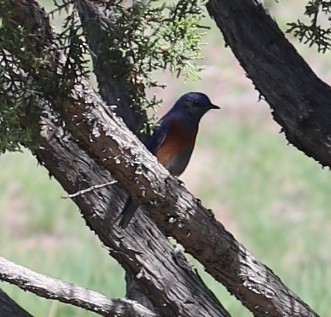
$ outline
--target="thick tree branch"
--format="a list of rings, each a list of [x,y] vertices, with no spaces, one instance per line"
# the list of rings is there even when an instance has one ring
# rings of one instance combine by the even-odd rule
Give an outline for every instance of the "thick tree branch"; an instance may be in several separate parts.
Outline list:
[[[81,102],[64,105],[64,110],[68,119],[72,121],[76,135],[91,153],[104,166],[111,171],[113,175],[148,212],[149,216],[169,235],[173,237],[184,246],[186,251],[190,253],[202,263],[211,275],[221,282],[257,316],[265,316],[266,312],[271,316],[287,315],[296,316],[316,316],[316,314],[293,293],[266,267],[256,259],[226,231],[222,225],[214,219],[213,214],[205,208],[162,166],[158,163],[156,159],[124,125],[116,116],[102,106],[100,98],[85,86],[77,97]]]
[[[101,240],[112,254],[139,284],[149,298],[154,310],[165,316],[198,316],[202,315],[215,316],[229,316],[215,297],[191,269],[181,254],[172,250],[166,238],[144,217],[140,221],[144,223],[143,230],[139,225],[131,232],[127,231],[124,238],[123,233],[113,226],[114,214],[109,211],[109,206],[122,204],[123,191],[117,187],[113,187],[111,192],[107,188],[103,187],[95,191],[88,191],[74,198],[90,228],[96,232]],[[39,107],[44,110],[41,134],[40,148],[35,151],[39,159],[59,181],[68,192],[73,193],[96,185],[103,184],[112,180],[110,173],[99,167],[97,163],[83,151],[64,131],[60,119],[49,111],[49,102],[44,101]],[[20,2],[24,11],[34,10],[35,2]],[[46,26],[38,25],[35,30],[41,30]],[[24,24],[27,18],[16,22]],[[37,19],[36,24],[43,21],[42,17]],[[39,82],[35,85],[39,88],[44,84]],[[38,36],[33,36],[30,41],[35,41]],[[44,42],[38,43],[38,41],[34,44],[43,46]],[[24,5],[28,6],[30,10],[25,10]],[[38,75],[35,81],[42,80]],[[50,79],[53,75],[48,70]],[[46,75],[48,69],[43,69]],[[28,20],[33,24],[34,20]],[[17,10],[22,8],[18,5]],[[49,98],[53,101],[50,94]],[[53,65],[57,63],[49,63]]]
[[[323,165],[331,167],[331,88],[317,77],[307,64],[285,37],[283,33],[265,10],[260,1],[256,0],[210,0],[207,5],[207,9],[216,22],[223,34],[226,42],[231,48],[239,61],[260,92],[266,99],[273,111],[274,118],[281,126],[289,142],[307,155],[312,157]]]
[[[124,121],[131,131],[138,135],[143,123],[144,118],[139,109],[132,104],[132,89],[134,89],[128,81],[128,77],[130,76],[131,66],[127,59],[123,57],[123,53],[119,49],[119,43],[121,36],[121,31],[116,24],[116,20],[106,17],[104,13],[98,5],[94,4],[87,0],[77,0],[78,11],[80,15],[85,34],[89,47],[93,53],[92,57],[93,59],[94,72],[98,81],[99,92],[104,101],[110,105],[117,105],[114,110]],[[116,69],[113,68],[116,63]]]
[[[79,286],[46,276],[32,271],[14,263],[0,256],[0,279],[15,285],[26,291],[29,291],[42,297],[70,304],[96,313],[103,316],[114,316],[155,317],[158,316],[138,303],[133,301],[124,299],[116,300],[112,300],[104,295]]]
[[[86,83],[82,82],[83,89],[76,87],[76,102],[56,103],[66,114],[69,126],[87,150],[119,180],[124,186],[145,208],[153,219],[167,234],[172,236],[182,243],[186,250],[196,257],[215,278],[221,282],[257,316],[316,316],[316,314],[283,284],[269,269],[259,262],[224,229],[214,218],[210,211],[204,208],[167,172],[113,113],[105,107],[100,98]],[[200,309],[207,311],[206,315],[212,316],[212,312],[217,314],[215,307],[220,311],[220,307],[209,293],[202,294],[195,291],[202,287],[196,279],[187,280],[187,267],[182,258],[169,250],[167,245],[159,244],[163,239],[161,232],[149,224],[143,215],[137,215],[138,222],[132,224],[124,234],[116,225],[110,226],[114,215],[108,215],[106,208],[110,201],[107,191],[103,189],[96,193],[90,192],[83,196],[77,196],[74,200],[80,206],[89,226],[94,229],[113,255],[117,257],[126,269],[134,272],[137,280],[147,288],[153,289],[154,294],[149,293],[151,300],[166,316],[191,315],[193,304],[200,317],[205,314]],[[55,133],[54,138],[42,140],[42,148],[35,152],[68,191],[75,192],[91,185],[97,180],[100,184],[110,180],[110,174],[105,181],[103,170],[98,170],[98,164],[94,162],[70,141]],[[189,280],[194,282],[187,289],[177,288],[173,294],[174,278],[177,284],[181,278],[186,286]],[[168,275],[163,276],[156,265],[157,258],[164,269],[168,269]],[[186,268],[182,273],[174,272],[172,261],[176,262],[179,269]],[[173,300],[173,296],[182,298],[181,303],[191,306],[179,305]],[[156,249],[163,255],[159,259],[156,257]],[[169,259],[164,255],[171,255],[171,261],[166,264]]]
[[[73,199],[79,207],[89,227],[94,230],[109,251],[130,274],[145,291],[152,303],[157,307],[160,314],[166,316],[199,316],[203,315],[214,316],[229,316],[211,293],[194,273],[188,265],[182,254],[172,250],[167,240],[163,235],[148,219],[144,214],[138,215],[138,223],[124,232],[113,223],[116,216],[116,205],[123,205],[123,190],[117,186],[113,186],[113,193],[107,188],[103,187],[93,191],[89,191],[82,195],[77,196]],[[69,193],[86,188],[92,184],[102,184],[113,179],[113,176],[94,161],[65,133],[54,116],[47,111],[47,118],[43,119],[44,132],[40,148],[36,152],[39,158]],[[113,211],[109,206],[115,206]],[[50,133],[51,137],[47,137]]]

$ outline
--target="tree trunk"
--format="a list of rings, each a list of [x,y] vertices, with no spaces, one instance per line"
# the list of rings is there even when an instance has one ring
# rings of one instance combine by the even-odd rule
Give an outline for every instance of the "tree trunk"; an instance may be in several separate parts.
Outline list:
[[[274,119],[280,124],[289,142],[305,153],[325,166],[331,167],[331,88],[319,79],[291,44],[287,40],[282,32],[258,0],[235,0],[231,1],[223,0],[210,0],[207,5],[208,11],[222,32],[226,42],[230,47],[242,66],[271,107]]]
[[[190,253],[204,265],[207,271],[228,288],[229,292],[233,294],[257,316],[318,316],[283,284],[273,272],[256,259],[224,229],[222,225],[215,220],[211,212],[203,207],[179,182],[166,171],[106,105],[83,79],[67,99],[60,100],[48,95],[48,102],[66,116],[66,126],[78,140],[74,140],[63,128],[54,112],[45,105],[42,126],[43,134],[40,141],[40,146],[35,152],[38,158],[70,194],[98,185],[107,183],[115,178],[141,205],[160,228],[156,227],[140,209],[132,223],[124,232],[114,222],[126,196],[120,186],[106,186],[77,195],[73,199],[80,208],[88,226],[95,232],[103,243],[129,274],[127,278],[131,285],[139,285],[138,292],[133,292],[133,286],[128,293],[139,299],[146,296],[142,303],[161,316],[229,316],[214,296],[190,268],[182,254],[170,246],[166,236],[172,236],[183,245],[186,251]],[[46,19],[30,15],[30,11],[41,14],[34,2],[21,0],[16,3],[18,11],[28,5],[29,10],[24,10],[16,16],[18,25],[35,22],[38,27],[32,28],[35,32],[50,28]],[[208,4],[208,8],[212,14],[218,14],[221,9],[230,17],[227,6],[236,12],[236,4],[241,1],[234,1],[221,7],[219,2],[213,1]],[[33,35],[30,41],[36,41],[37,48],[52,45],[52,37],[46,39]],[[36,73],[36,87],[43,89],[43,77]],[[50,76],[55,70],[46,65],[42,76]],[[59,62],[52,59],[48,65],[55,65]],[[41,57],[49,50],[40,49]],[[252,7],[256,7],[256,2],[250,2]],[[47,56],[47,61],[55,56]],[[92,5],[88,0],[82,2]],[[286,94],[283,98],[292,98]],[[272,67],[271,60],[267,67]],[[244,43],[249,41],[243,38]]]

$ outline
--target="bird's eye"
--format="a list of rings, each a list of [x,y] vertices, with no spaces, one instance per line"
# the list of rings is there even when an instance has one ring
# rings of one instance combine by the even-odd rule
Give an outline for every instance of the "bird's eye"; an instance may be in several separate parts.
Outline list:
[[[199,104],[197,100],[194,100],[193,102],[193,106],[197,107]]]

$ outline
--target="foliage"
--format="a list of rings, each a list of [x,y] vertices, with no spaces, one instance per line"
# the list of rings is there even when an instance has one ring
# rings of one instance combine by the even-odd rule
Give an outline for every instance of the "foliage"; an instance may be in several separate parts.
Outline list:
[[[0,131],[1,135],[0,152],[18,150],[21,144],[31,147],[35,138],[26,127],[32,124],[37,127],[40,108],[36,99],[55,103],[70,99],[71,92],[75,84],[79,83],[82,77],[87,77],[89,71],[88,64],[90,54],[83,33],[75,1],[69,0],[60,1],[54,0],[55,9],[48,16],[55,20],[61,13],[63,22],[61,33],[53,35],[50,30],[35,27],[25,20],[26,25],[15,25],[15,3],[11,0],[0,0],[1,11],[0,18],[0,73],[1,77],[0,88]],[[118,0],[104,3],[104,14],[115,21],[116,29],[106,28],[110,40],[104,39],[109,51],[120,52],[121,56],[107,56],[112,64],[114,77],[121,77],[127,81],[132,102],[144,114],[159,102],[154,98],[148,99],[145,94],[145,89],[163,86],[152,79],[151,72],[158,69],[167,69],[179,76],[182,72],[187,76],[198,77],[198,68],[192,61],[200,57],[201,37],[200,31],[203,27],[199,24],[203,14],[203,2],[199,0],[181,0],[176,3],[152,0],[146,1],[134,1],[132,6],[123,6],[127,2]],[[27,120],[24,108],[28,109],[35,121],[27,125],[22,121]],[[66,61],[59,62],[59,51]]]
[[[197,30],[203,26],[198,25],[203,14],[202,7],[202,3],[198,1],[188,1],[182,0],[177,2],[177,4],[152,0],[144,2],[135,2],[133,6],[124,11],[122,7],[116,7],[117,11],[118,21],[122,29],[126,29],[124,40],[122,43],[123,54],[132,58],[132,63],[136,68],[138,73],[147,74],[153,70],[161,68],[164,69],[168,68],[179,76],[182,71],[190,72],[195,72],[194,66],[189,61],[201,57],[200,51],[201,39],[201,35]],[[128,32],[133,29],[135,32]],[[146,82],[150,83],[150,79]]]
[[[149,100],[145,97],[144,88],[159,87],[165,87],[152,79],[152,72],[159,69],[165,70],[168,69],[178,77],[182,72],[186,78],[198,78],[200,69],[193,61],[202,57],[200,49],[202,44],[201,38],[202,34],[200,30],[206,28],[200,24],[203,14],[203,1],[195,0],[193,1],[181,0],[176,3],[170,2],[162,2],[154,0],[147,1],[136,1],[131,7],[124,9],[118,0],[117,5],[112,5],[112,12],[117,18],[117,22],[124,35],[119,42],[121,51],[125,57],[129,59],[131,65],[132,65],[130,78],[134,86],[139,88],[135,91],[134,98],[134,102],[140,105],[141,109],[146,110],[159,104],[155,97]]]
[[[60,71],[58,92],[66,99],[70,98],[71,92],[75,84],[79,83],[82,77],[87,77],[89,72],[88,67],[88,60],[86,56],[88,53],[88,48],[84,38],[82,28],[79,19],[77,11],[73,9],[73,4],[69,1],[64,1],[60,4],[57,4],[56,0],[54,0],[57,10],[52,12],[52,16],[56,11],[60,13],[64,7],[67,13],[63,21],[62,30],[60,34],[58,34],[57,40],[59,41],[62,52],[65,57],[65,64],[59,64]]]
[[[41,8],[39,10],[27,12],[28,7],[23,5],[19,9],[15,7],[15,2],[12,0],[0,0],[0,73],[1,77],[0,82],[0,123],[1,121],[0,132],[2,137],[0,143],[0,152],[20,150],[21,145],[34,149],[37,145],[37,141],[39,133],[39,119],[42,109],[41,104],[47,103],[47,96],[55,93],[57,84],[56,78],[57,74],[52,70],[56,69],[56,65],[52,65],[52,57],[57,55],[57,51],[58,47],[50,46],[52,40],[51,36],[50,27],[41,27],[47,24],[48,20]],[[44,21],[35,22],[35,17],[43,17]],[[30,20],[25,19],[27,14],[32,15]],[[20,23],[23,19],[24,23]]]
[[[31,77],[27,73],[20,69],[20,65],[23,61],[10,54],[4,47],[8,47],[13,50],[20,50],[26,43],[16,41],[24,31],[19,29],[13,34],[2,24],[0,28],[0,136],[0,152],[20,150],[20,144],[33,148],[33,134],[37,131],[32,132],[34,124],[39,113],[35,111],[35,104],[37,104],[41,94],[31,86]],[[29,60],[33,63],[33,59]]]
[[[146,112],[161,102],[154,96],[148,99],[145,93],[146,89],[158,87],[163,88],[163,84],[153,80],[153,70],[168,70],[178,76],[183,73],[186,78],[198,78],[199,69],[193,61],[201,57],[201,32],[205,27],[200,24],[203,14],[203,1],[199,0],[190,1],[182,0],[176,2],[166,1],[149,0],[147,1],[133,1],[132,6],[124,6],[123,1],[116,1],[104,3],[103,14],[111,21],[107,25],[103,39],[104,44],[109,46],[105,51],[107,61],[112,66],[109,75],[115,81],[122,77],[127,79],[127,89],[132,99],[132,104],[138,107],[143,117],[147,117]],[[145,123],[145,132],[149,132],[151,121]],[[100,29],[96,29],[98,33],[94,35],[100,38]]]
[[[310,0],[306,6],[304,14],[310,18],[310,23],[307,24],[299,20],[296,22],[288,23],[289,28],[286,32],[291,32],[302,42],[311,46],[316,45],[319,52],[325,53],[327,51],[331,49],[331,0]],[[324,27],[323,23],[323,17],[326,22]]]

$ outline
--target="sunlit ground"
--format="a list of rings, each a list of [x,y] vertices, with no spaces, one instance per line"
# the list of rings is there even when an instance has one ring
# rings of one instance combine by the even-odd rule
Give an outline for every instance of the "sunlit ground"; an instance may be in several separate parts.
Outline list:
[[[205,60],[200,62],[206,66],[201,81],[184,84],[181,79],[175,80],[167,74],[156,75],[169,86],[158,94],[163,97],[165,107],[159,110],[163,114],[183,92],[190,91],[201,91],[207,93],[213,102],[221,106],[223,110],[210,112],[203,120],[196,148],[189,167],[181,178],[187,186],[208,208],[212,208],[219,220],[260,260],[270,267],[289,287],[322,316],[331,316],[329,306],[330,300],[329,283],[331,279],[331,237],[329,233],[331,228],[331,183],[329,170],[324,170],[314,161],[287,144],[284,135],[277,133],[280,129],[272,119],[268,106],[263,102],[257,102],[259,96],[228,48],[224,48],[219,31],[212,29],[206,37]],[[112,297],[124,296],[124,274],[120,267],[109,257],[95,236],[85,225],[75,205],[69,201],[59,198],[65,193],[54,179],[50,180],[46,170],[38,165],[34,158],[28,152],[3,155],[0,159],[1,168],[0,187],[0,255],[35,270],[106,294]],[[94,314],[53,301],[44,300],[1,282],[0,287],[5,289],[10,295],[35,316],[94,316]],[[291,39],[320,77],[327,81],[331,81],[330,56],[318,55],[314,49],[305,48]],[[233,316],[240,317],[252,316],[216,282],[201,270],[201,274]],[[285,29],[285,22],[296,20],[302,11],[300,0],[277,4],[272,2],[271,12]],[[191,258],[192,265],[199,267]]]

